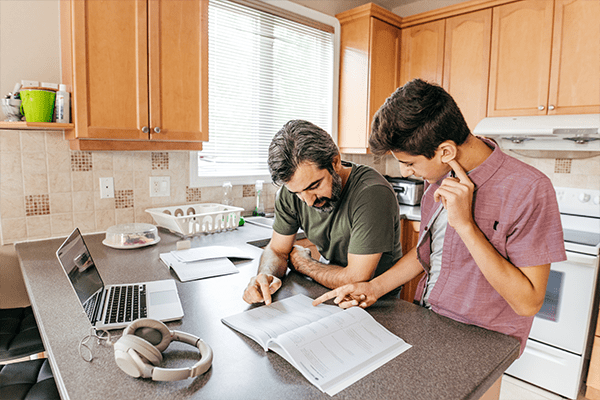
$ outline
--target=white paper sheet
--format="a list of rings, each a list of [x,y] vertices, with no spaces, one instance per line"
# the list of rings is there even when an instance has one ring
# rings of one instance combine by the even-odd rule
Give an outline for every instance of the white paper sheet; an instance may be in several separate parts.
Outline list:
[[[214,258],[212,259],[185,263],[180,261],[171,253],[163,253],[159,255],[161,261],[174,270],[181,282],[185,282],[193,280],[218,276],[237,273],[239,272],[233,263],[227,258]]]
[[[248,259],[254,258],[250,256],[244,251],[238,247],[226,246],[206,246],[204,247],[198,247],[182,250],[172,251],[171,254],[178,260],[185,263],[226,257]]]

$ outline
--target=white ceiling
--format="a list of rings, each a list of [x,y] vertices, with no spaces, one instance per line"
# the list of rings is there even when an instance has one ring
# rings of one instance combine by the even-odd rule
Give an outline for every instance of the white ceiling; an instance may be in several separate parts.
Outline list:
[[[403,17],[447,6],[465,1],[466,0],[370,0],[291,0],[291,1],[332,16],[339,13],[367,3],[372,2]]]

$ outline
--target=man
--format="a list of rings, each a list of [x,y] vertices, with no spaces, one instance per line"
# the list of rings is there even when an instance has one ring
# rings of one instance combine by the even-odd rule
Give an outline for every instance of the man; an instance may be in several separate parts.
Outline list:
[[[314,305],[332,298],[343,307],[355,305],[367,307],[388,291],[411,280],[424,270],[425,274],[417,290],[415,301],[444,316],[514,336],[520,340],[522,353],[535,315],[543,304],[551,263],[566,260],[560,217],[555,192],[549,179],[540,171],[505,154],[492,141],[472,136],[453,98],[440,87],[417,79],[398,89],[375,114],[370,139],[371,150],[377,153],[391,152],[399,162],[402,175],[418,175],[426,180],[421,206],[421,226],[418,244],[387,272],[369,282],[342,287],[315,300]]]
[[[401,256],[399,207],[392,187],[379,173],[370,167],[341,161],[339,150],[328,133],[308,121],[291,120],[274,137],[269,148],[268,165],[274,183],[282,186],[278,192],[275,203],[275,217],[272,238],[262,255],[257,275],[251,279],[243,295],[245,302],[270,304],[272,295],[280,286],[288,267],[309,277],[328,288],[335,288],[348,283],[368,280],[390,268]],[[310,250],[294,244],[298,228],[302,228],[308,239],[318,250],[312,258]]]

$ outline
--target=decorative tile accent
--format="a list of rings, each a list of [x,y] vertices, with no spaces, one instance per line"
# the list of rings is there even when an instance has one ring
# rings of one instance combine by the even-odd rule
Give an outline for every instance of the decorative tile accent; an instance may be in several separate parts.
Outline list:
[[[188,186],[186,186],[186,202],[191,203],[193,203],[200,202],[202,197],[201,194],[201,188],[191,188]]]
[[[243,197],[255,197],[256,194],[255,189],[255,185],[243,185]]]
[[[570,174],[571,172],[571,168],[572,160],[570,159],[555,159],[555,165],[554,172],[557,173],[565,173]]]
[[[167,152],[152,152],[152,170],[168,170],[169,168],[169,153]]]
[[[134,208],[134,197],[133,190],[129,189],[123,190],[115,190],[115,208],[117,209]]]
[[[41,195],[29,195],[25,197],[26,205],[26,216],[33,216],[50,215],[50,205],[49,194],[43,194]]]
[[[92,152],[75,151],[71,151],[71,171],[92,171]]]

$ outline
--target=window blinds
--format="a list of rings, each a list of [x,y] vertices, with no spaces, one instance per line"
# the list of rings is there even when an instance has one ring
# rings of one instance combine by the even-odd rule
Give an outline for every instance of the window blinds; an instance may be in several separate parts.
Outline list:
[[[198,154],[198,176],[216,176],[258,175],[268,173],[267,161],[268,147],[273,136],[289,119],[303,119],[313,122],[328,132],[332,131],[333,62],[334,54],[333,33],[329,30],[323,30],[233,2],[221,0],[209,0],[209,140]]]

